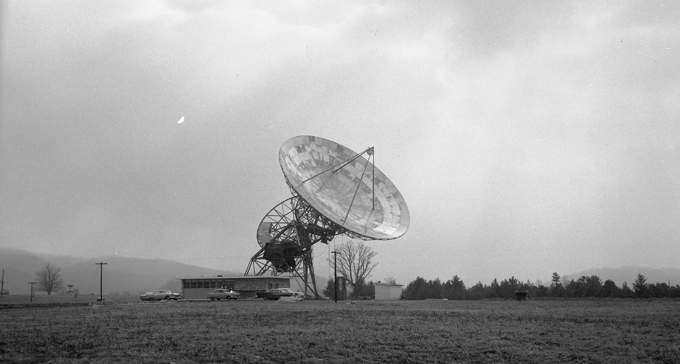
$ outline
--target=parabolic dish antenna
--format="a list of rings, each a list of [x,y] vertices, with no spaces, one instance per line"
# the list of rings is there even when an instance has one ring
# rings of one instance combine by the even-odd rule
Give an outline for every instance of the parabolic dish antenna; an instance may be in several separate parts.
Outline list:
[[[293,192],[297,194],[321,214],[336,224],[366,240],[388,240],[400,237],[407,231],[410,221],[410,215],[406,202],[389,178],[365,158],[364,153],[369,159],[373,154],[373,147],[359,154],[333,141],[313,136],[298,136],[290,139],[282,145],[279,155],[279,161],[287,182]]]
[[[313,262],[312,246],[317,242],[327,243],[337,235],[343,234],[365,240],[391,240],[401,236],[409,229],[410,215],[404,199],[392,182],[370,161],[375,155],[372,147],[358,154],[339,144],[326,139],[312,136],[298,136],[290,139],[283,144],[279,152],[279,161],[293,197],[283,201],[269,211],[260,223],[257,230],[257,239],[260,249],[251,259],[245,274],[260,276],[270,271],[272,275],[288,273],[303,280],[306,294],[308,288],[317,296]]]

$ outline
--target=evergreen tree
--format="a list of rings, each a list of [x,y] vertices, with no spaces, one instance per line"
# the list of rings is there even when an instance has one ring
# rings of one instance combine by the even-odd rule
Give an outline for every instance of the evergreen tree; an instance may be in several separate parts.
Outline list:
[[[558,273],[554,272],[552,275],[552,278],[550,288],[550,296],[557,297],[564,297],[565,293],[565,290],[560,281],[561,279]]]
[[[552,275],[552,276],[551,288],[555,288],[553,287],[560,285],[560,277],[558,273],[556,272],[555,271]]]
[[[635,293],[635,295],[639,298],[649,298],[647,280],[645,276],[640,273],[638,273],[637,277],[633,285],[633,289]]]
[[[489,287],[482,284],[481,280],[480,282],[471,287],[467,290],[467,297],[474,300],[478,299],[487,298],[489,295],[488,291]]]
[[[439,278],[437,278],[433,281],[432,280],[428,281],[428,287],[426,296],[423,298],[434,298],[438,299],[442,298],[442,289],[443,287]]]
[[[410,282],[406,287],[404,291],[404,297],[408,300],[412,300],[425,299],[426,292],[427,288],[427,282],[421,277],[417,277],[414,281]]]
[[[627,283],[627,282],[624,281],[621,288],[620,297],[625,298],[631,298],[635,297],[635,293],[631,290]]]
[[[335,298],[335,280],[333,279],[329,279],[327,283],[327,287],[323,289],[323,294],[327,297],[328,297],[332,300],[336,299]]]
[[[449,281],[446,283],[450,283],[451,289],[451,299],[461,300],[466,298],[466,288],[464,282],[457,275],[453,275],[455,276]]]
[[[491,298],[496,298],[501,297],[501,288],[496,278],[495,277],[492,283],[491,282],[490,290],[492,294]]]
[[[548,296],[548,288],[543,285],[539,285],[536,290],[535,296],[538,297],[544,297]]]

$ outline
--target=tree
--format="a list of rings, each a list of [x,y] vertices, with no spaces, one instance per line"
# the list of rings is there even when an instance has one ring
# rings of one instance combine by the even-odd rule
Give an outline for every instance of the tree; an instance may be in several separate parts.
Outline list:
[[[560,282],[561,278],[559,274],[555,271],[552,275],[550,287],[550,295],[554,297],[564,297],[565,293],[565,289]],[[566,279],[565,282],[566,284]]]
[[[333,279],[329,279],[327,283],[327,285],[325,289],[324,287],[323,294],[327,297],[328,297],[332,300],[336,299],[335,298],[335,280]]]
[[[492,298],[496,298],[500,297],[500,286],[496,278],[495,277],[491,284],[490,288],[493,295]]]
[[[657,282],[656,284],[649,284],[648,287],[649,296],[657,298],[670,297],[670,286],[669,286],[665,283],[661,283]]]
[[[599,291],[602,287],[603,284],[601,279],[596,275],[592,275],[586,279],[587,285],[586,292],[586,296],[591,297],[592,297],[596,296]]]
[[[351,240],[336,247],[337,255],[337,269],[346,279],[353,291],[357,288],[360,288],[366,281],[378,263],[371,260],[378,254],[362,242],[355,242]]]
[[[442,298],[441,295],[443,290],[443,286],[439,278],[436,278],[433,282],[433,280],[428,281],[427,288],[427,292],[425,297],[423,298],[434,298],[438,299]]]
[[[371,280],[367,283],[360,281],[355,284],[352,293],[352,297],[356,298],[363,297],[375,297],[375,292],[374,284]]]
[[[52,292],[55,292],[63,288],[63,280],[60,273],[60,268],[53,266],[49,263],[40,271],[36,272],[37,289],[41,291],[46,291],[50,296]]]
[[[563,283],[555,287],[556,292],[558,292],[559,297],[571,298],[578,294],[578,282],[573,280],[569,280],[565,275],[562,279]]]
[[[478,281],[478,283],[471,287],[467,290],[469,299],[480,299],[485,298],[488,296],[489,292],[488,286],[484,287],[486,286],[480,281]]]
[[[624,298],[634,298],[635,296],[634,292],[630,289],[627,283],[627,282],[624,281],[621,288],[621,297]]]
[[[633,284],[633,289],[637,297],[642,298],[647,298],[648,296],[648,289],[647,280],[645,276],[640,273],[638,273],[637,277],[634,283]]]
[[[606,280],[598,295],[600,297],[618,297],[620,294],[620,290],[612,280]]]
[[[551,288],[553,288],[556,286],[560,285],[560,277],[558,273],[556,272],[555,271],[552,275],[552,279]]]
[[[451,294],[448,298],[457,300],[461,299],[465,299],[466,293],[466,288],[464,282],[456,274],[451,280],[446,283],[450,285],[450,290]]]
[[[543,285],[539,285],[536,290],[535,296],[538,297],[544,297],[548,296],[548,288]]]
[[[598,292],[602,286],[602,282],[600,278],[595,275],[590,276],[582,276],[574,283],[573,292],[574,297],[594,297]]]
[[[373,282],[369,281],[368,283],[362,283],[356,287],[354,292],[353,293],[356,298],[359,298],[360,296],[365,297],[374,297],[375,295],[375,287]]]
[[[409,283],[404,291],[404,295],[405,299],[410,300],[417,300],[426,298],[427,283],[423,278],[418,276],[415,280]]]

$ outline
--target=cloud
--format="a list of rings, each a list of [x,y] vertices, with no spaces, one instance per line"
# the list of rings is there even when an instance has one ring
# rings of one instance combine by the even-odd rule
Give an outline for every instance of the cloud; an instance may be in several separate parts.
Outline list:
[[[679,26],[672,22],[675,5],[496,4],[492,7],[473,3],[384,3],[346,2],[334,4],[228,2],[134,1],[92,5],[88,2],[63,4],[11,2],[3,5],[1,105],[3,109],[0,173],[3,225],[0,229],[1,244],[90,255],[118,253],[178,259],[208,259],[218,250],[244,266],[256,249],[255,230],[264,213],[289,196],[276,156],[280,145],[290,137],[302,134],[320,135],[359,151],[374,145],[377,164],[401,190],[412,211],[412,227],[403,240],[371,243],[382,257],[378,275],[395,276],[396,266],[405,273],[398,280],[459,274],[482,280],[509,275],[533,278],[556,271],[582,270],[591,266],[623,264],[669,264],[680,234],[674,223],[678,217],[677,123],[678,67],[673,61]],[[174,122],[180,114],[188,118],[180,127]],[[644,249],[647,242],[656,248],[654,255]]]

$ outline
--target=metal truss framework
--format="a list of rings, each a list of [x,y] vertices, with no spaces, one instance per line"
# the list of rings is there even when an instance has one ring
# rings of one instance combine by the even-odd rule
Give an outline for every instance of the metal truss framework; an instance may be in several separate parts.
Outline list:
[[[336,235],[345,234],[359,238],[364,238],[341,227],[325,217],[313,208],[291,189],[294,196],[280,203],[266,214],[258,229],[258,238],[261,248],[251,259],[245,272],[245,276],[262,276],[268,273],[274,276],[289,274],[303,281],[306,295],[309,291],[316,297],[320,296],[317,289],[314,271],[312,246],[318,242],[327,243],[333,239]]]

